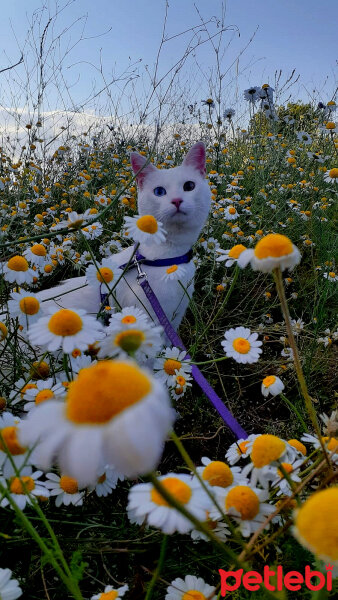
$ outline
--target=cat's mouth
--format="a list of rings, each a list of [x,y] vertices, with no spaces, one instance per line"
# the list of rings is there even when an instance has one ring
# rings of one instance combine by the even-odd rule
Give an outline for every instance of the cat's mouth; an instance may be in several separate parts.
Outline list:
[[[177,209],[177,211],[171,216],[174,217],[178,215],[182,215],[186,216],[187,214],[186,212],[179,209]]]

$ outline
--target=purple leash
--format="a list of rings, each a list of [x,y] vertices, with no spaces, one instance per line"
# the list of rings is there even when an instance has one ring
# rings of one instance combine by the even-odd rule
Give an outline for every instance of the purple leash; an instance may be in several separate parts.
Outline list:
[[[237,439],[246,438],[249,436],[224,404],[221,399],[216,393],[196,365],[192,365],[192,374],[196,382],[209,399],[214,407],[227,425],[237,437]],[[148,299],[160,323],[163,327],[166,334],[172,344],[186,351],[186,349],[181,339],[177,333],[173,328],[166,315],[155,294],[147,280],[147,275],[141,270],[136,258],[135,262],[138,272],[137,281],[142,288]],[[186,358],[192,359],[187,353]]]

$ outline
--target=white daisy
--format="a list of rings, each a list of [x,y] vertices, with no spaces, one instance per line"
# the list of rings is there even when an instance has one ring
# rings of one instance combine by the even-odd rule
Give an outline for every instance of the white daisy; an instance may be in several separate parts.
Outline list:
[[[267,397],[270,393],[272,396],[276,396],[282,392],[285,386],[284,385],[280,378],[277,377],[273,375],[272,375],[265,377],[262,382],[261,388],[261,392],[264,397]]]
[[[243,536],[247,537],[259,529],[269,515],[274,512],[275,507],[264,502],[270,497],[268,491],[259,489],[251,485],[236,485],[225,489],[219,488],[215,488],[216,499],[219,505],[224,511],[236,521]],[[217,508],[212,508],[210,512],[210,517],[218,519],[221,516]],[[265,528],[270,528],[268,524]]]
[[[165,281],[178,280],[182,279],[185,275],[186,270],[184,266],[182,265],[174,265],[176,264],[166,267],[164,275],[160,278]]]
[[[297,139],[305,145],[309,145],[312,143],[312,139],[310,135],[306,132],[304,131],[300,131],[295,135],[297,135]]]
[[[216,486],[224,488],[242,482],[246,483],[247,479],[241,475],[241,468],[237,467],[229,467],[225,462],[216,460],[213,461],[207,457],[202,457],[201,461],[203,466],[197,467],[196,470],[200,476],[208,485],[212,487]]]
[[[299,471],[304,462],[304,457],[300,459],[296,459],[291,462],[282,462],[281,465],[285,471],[288,475],[289,479],[297,484],[301,482],[301,478],[299,476]],[[277,476],[272,482],[272,487],[278,487],[279,489],[276,495],[282,495],[291,496],[293,492],[288,481],[284,476],[282,470],[278,467]]]
[[[234,206],[230,205],[231,206],[226,207],[223,213],[224,218],[225,218],[228,220],[236,220],[239,216],[239,214]]]
[[[244,364],[245,363],[253,363],[259,361],[259,356],[262,352],[261,346],[262,342],[258,340],[258,333],[250,333],[250,329],[242,327],[238,327],[226,331],[224,335],[225,339],[221,344],[227,357],[233,358],[236,362]]]
[[[12,498],[20,510],[25,510],[26,505],[32,505],[32,500],[30,495],[37,497],[41,496],[45,498],[49,496],[49,492],[45,486],[45,482],[38,481],[42,474],[42,471],[37,471],[33,472],[31,467],[26,467],[20,472],[20,476],[13,476],[8,480],[1,477],[0,480],[3,486],[7,488]],[[4,508],[8,506],[12,507],[7,497],[4,496],[0,502],[0,506]]]
[[[86,270],[86,279],[89,286],[98,289],[103,289],[104,292],[108,292],[111,287],[115,284],[122,272],[119,270],[117,265],[110,259],[105,258],[100,262],[95,265],[91,264]]]
[[[332,271],[328,272],[325,272],[323,275],[323,277],[327,279],[328,281],[333,282],[338,281],[338,275],[336,272]]]
[[[98,222],[94,222],[96,223],[86,225],[85,227],[81,229],[81,231],[87,240],[88,239],[94,239],[98,238],[102,234],[103,228],[102,224]]]
[[[19,582],[15,579],[11,579],[12,571],[6,567],[6,569],[0,568],[0,598],[3,600],[15,600],[22,595],[22,591],[19,586]]]
[[[173,580],[167,590],[165,600],[191,600],[212,600],[217,600],[217,595],[215,594],[216,588],[206,583],[202,578],[191,575],[186,575],[184,580],[180,578]]]
[[[267,434],[257,435],[252,441],[249,441],[249,449],[251,462],[243,468],[242,475],[247,476],[251,475],[250,483],[255,487],[258,481],[263,488],[267,488],[270,481],[274,480],[278,473],[278,467],[282,461],[292,462],[297,455],[296,449],[283,440],[275,435]]]
[[[163,350],[162,355],[155,360],[153,367],[155,372],[155,376],[168,385],[172,385],[172,378],[179,371],[182,376],[191,374],[192,367],[189,361],[184,362],[187,352],[176,347],[169,348],[168,347]]]
[[[205,524],[219,540],[225,542],[231,533],[226,524],[220,520],[211,520],[209,516],[209,511],[206,511],[206,518],[204,522],[204,526]],[[191,537],[194,541],[202,540],[205,541],[210,542],[210,538],[209,538],[203,533],[197,529],[193,529],[190,533]]]
[[[105,497],[109,495],[116,487],[119,480],[124,481],[124,475],[118,472],[113,466],[107,465],[104,469],[100,469],[98,477],[95,485],[89,486],[89,491],[95,491],[98,497]]]
[[[96,484],[98,471],[102,465],[111,464],[128,478],[149,472],[155,468],[162,452],[164,441],[173,424],[174,412],[170,404],[166,388],[147,371],[132,361],[115,361],[102,361],[81,370],[77,378],[69,384],[65,403],[53,400],[41,404],[21,422],[19,440],[22,445],[31,446],[37,444],[31,456],[35,464],[46,470],[55,461],[60,465],[61,471],[78,480],[81,487]]]
[[[17,317],[20,324],[25,327],[29,327],[33,323],[37,321],[41,316],[41,306],[37,296],[35,294],[26,292],[22,290],[19,292],[12,292],[11,297],[12,298],[8,303],[8,308],[11,318],[15,318]]]
[[[26,259],[34,265],[38,266],[42,266],[45,264],[48,257],[48,252],[43,244],[34,244],[34,245],[26,249],[23,253]]]
[[[221,262],[226,261],[225,264],[226,267],[230,267],[237,262],[237,260],[242,252],[246,250],[245,246],[241,244],[237,244],[230,249],[226,250],[219,249],[217,252],[220,256],[216,257],[216,262]]]
[[[63,504],[68,507],[71,504],[77,506],[82,506],[85,492],[83,491],[79,491],[79,485],[77,479],[64,475],[60,476],[54,473],[46,473],[46,483],[45,481],[46,488],[50,490],[50,496],[56,496],[55,504],[58,508]]]
[[[336,167],[337,168],[333,168],[325,172],[324,176],[324,180],[328,183],[337,183],[338,181],[338,168]]]
[[[162,336],[163,328],[160,326],[154,326],[149,321],[139,322],[138,326],[132,326],[125,317],[123,323],[119,323],[117,319],[112,318],[108,327],[106,330],[107,334],[106,338],[100,343],[99,358],[131,355],[139,362],[144,362],[147,358],[155,356],[159,351],[162,345]]]
[[[166,534],[172,534],[177,531],[180,533],[187,533],[194,527],[190,521],[174,508],[170,506],[160,493],[154,487],[152,483],[142,483],[133,486],[129,492],[127,510],[132,512],[132,516],[144,519],[146,518],[149,526],[156,527]],[[210,499],[197,480],[186,474],[181,474],[169,473],[158,478],[160,482],[168,492],[198,519],[203,521],[205,518],[205,511],[210,509]]]
[[[128,591],[129,587],[130,586],[126,585],[117,588],[113,586],[109,585],[107,586],[106,586],[103,593],[96,594],[91,597],[91,600],[118,600],[123,597],[126,591]]]
[[[119,312],[114,313],[111,317],[110,325],[118,323],[119,326],[132,328],[149,324],[149,319],[146,313],[142,310],[134,306],[124,308]]]
[[[330,458],[334,464],[338,464],[338,438],[333,437],[323,436],[322,441],[325,447]],[[317,436],[305,433],[301,438],[303,442],[312,444],[316,450],[321,450],[322,446]]]
[[[7,263],[2,265],[2,270],[4,279],[10,283],[16,283],[22,285],[23,283],[30,284],[36,276],[34,270],[30,268],[28,262],[24,256],[17,255],[9,259]]]
[[[227,451],[225,455],[226,460],[232,465],[236,464],[240,459],[248,457],[250,452],[250,446],[249,442],[258,436],[252,433],[247,439],[239,439],[230,446]]]
[[[242,269],[250,263],[253,270],[257,270],[263,272],[271,272],[278,267],[283,271],[288,268],[290,270],[301,261],[301,256],[299,251],[286,236],[279,234],[268,234],[257,243],[254,249],[245,250],[240,256],[238,260],[238,264]]]
[[[172,386],[172,389],[170,391],[172,397],[176,399],[180,399],[185,393],[188,387],[192,387],[192,378],[190,375],[180,371],[177,372],[171,379],[168,383],[169,386]]]
[[[155,242],[159,244],[166,240],[166,232],[162,225],[162,223],[156,220],[154,216],[150,215],[145,215],[141,216],[137,215],[133,217],[128,216],[124,217],[125,223],[125,228],[128,232],[130,237],[135,241],[144,244]]]
[[[70,353],[76,348],[82,350],[86,350],[88,346],[103,337],[103,330],[102,326],[93,316],[87,315],[85,310],[79,309],[61,309],[52,306],[47,308],[48,315],[42,317],[34,324],[29,328],[29,339],[34,346],[38,346],[45,347],[48,351],[52,352],[62,348],[64,353]]]
[[[26,465],[31,462],[27,448],[21,445],[18,439],[18,426],[20,422],[20,418],[15,416],[9,412],[3,412],[0,418],[0,467],[4,476],[8,479],[12,476],[16,474],[16,470],[19,471]]]
[[[54,383],[52,378],[45,380],[39,380],[35,382],[36,387],[27,389],[24,395],[24,399],[26,402],[23,408],[26,412],[28,412],[44,401],[57,398],[61,398],[65,395],[66,391],[64,387],[61,382]]]

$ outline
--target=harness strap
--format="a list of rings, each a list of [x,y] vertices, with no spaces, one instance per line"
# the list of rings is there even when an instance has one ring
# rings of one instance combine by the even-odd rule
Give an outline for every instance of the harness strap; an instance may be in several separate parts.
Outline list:
[[[143,265],[150,266],[158,267],[165,266],[169,266],[187,263],[191,261],[193,257],[193,251],[191,248],[186,254],[171,258],[157,259],[154,260],[146,259],[137,249],[134,256],[134,261],[135,260]],[[130,262],[119,266],[120,269],[124,269],[128,266],[128,271],[136,266],[135,262]]]
[[[192,374],[196,382],[209,399],[214,407],[227,425],[239,440],[241,438],[247,439],[248,435],[219,397],[196,365],[192,365]],[[162,308],[155,294],[144,275],[142,279],[139,273],[138,281],[149,301],[160,323],[163,327],[167,336],[174,346],[187,350],[177,332],[173,328]],[[187,353],[186,357],[189,359],[191,358]]]

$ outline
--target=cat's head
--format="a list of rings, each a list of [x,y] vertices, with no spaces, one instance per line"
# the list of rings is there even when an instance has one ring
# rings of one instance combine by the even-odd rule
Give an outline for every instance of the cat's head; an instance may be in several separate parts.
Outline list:
[[[190,149],[181,165],[170,169],[158,169],[151,163],[144,166],[147,159],[136,152],[131,153],[131,163],[134,173],[140,171],[137,176],[138,196],[138,211],[140,215],[152,214],[158,221],[161,221],[168,234],[167,239],[173,242],[177,239],[185,237],[188,243],[193,244],[206,221],[210,209],[211,199],[210,188],[205,178],[206,170],[206,158],[205,147],[202,142],[198,142]]]

